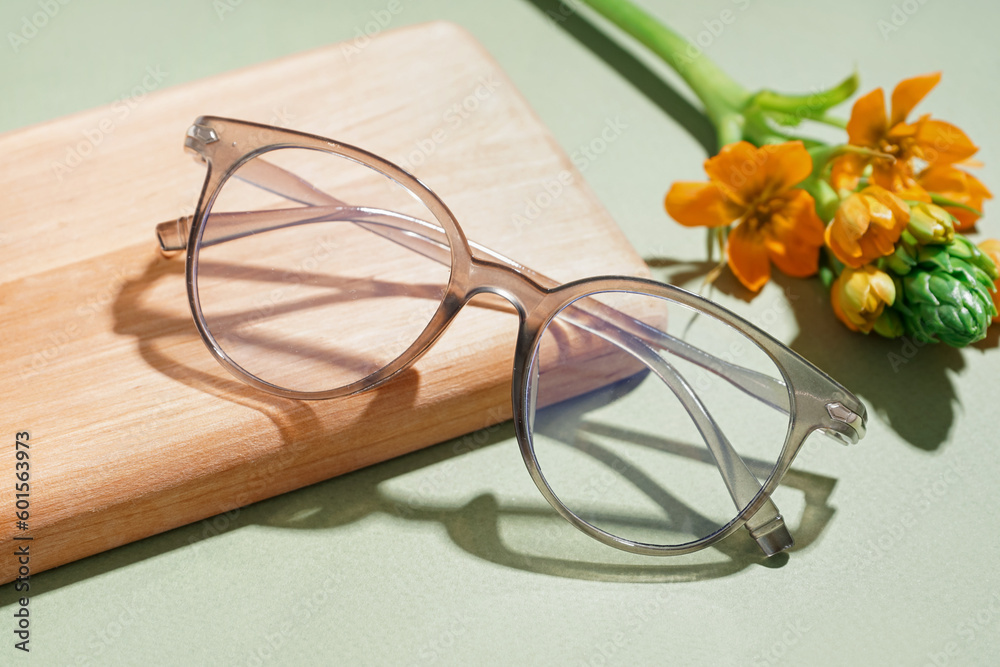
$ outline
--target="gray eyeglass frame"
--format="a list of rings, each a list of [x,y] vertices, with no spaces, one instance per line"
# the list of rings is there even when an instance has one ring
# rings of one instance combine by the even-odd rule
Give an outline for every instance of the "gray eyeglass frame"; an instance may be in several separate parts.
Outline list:
[[[454,215],[435,193],[407,171],[363,149],[313,135],[240,120],[201,115],[188,130],[184,145],[207,165],[206,177],[194,214],[157,225],[157,238],[165,255],[186,249],[185,284],[196,328],[212,355],[235,377],[260,390],[292,399],[329,399],[361,392],[382,384],[412,364],[434,344],[465,304],[477,294],[490,293],[503,297],[515,307],[520,319],[512,375],[513,420],[522,458],[539,491],[559,514],[586,534],[609,546],[644,555],[677,555],[705,548],[745,526],[767,556],[790,549],[793,542],[771,497],[808,435],[819,429],[845,444],[854,444],[865,435],[867,415],[864,405],[847,389],[755,325],[711,301],[683,289],[647,279],[619,276],[586,278],[562,285],[466,238]],[[201,308],[197,285],[199,248],[265,231],[311,222],[348,220],[451,267],[449,281],[438,309],[417,339],[398,357],[374,373],[348,385],[317,392],[297,391],[261,380],[231,359],[210,331]],[[707,441],[739,511],[733,519],[710,535],[679,545],[648,544],[622,538],[594,526],[570,510],[549,487],[535,456],[529,422],[534,406],[531,392],[536,350],[547,325],[560,312],[573,323],[613,343],[647,365],[677,394]],[[672,367],[654,352],[658,348],[698,364],[789,417],[785,441],[777,463],[763,485],[756,479],[722,436],[692,390]],[[597,302],[580,309],[573,302],[603,292],[627,292],[664,298],[714,318],[745,335],[771,358],[783,376],[783,384],[710,355]],[[390,211],[350,206],[258,157],[282,148],[312,149],[337,155],[372,169],[403,186],[427,207],[436,220],[432,223]],[[221,188],[242,167],[240,178],[305,205],[263,218],[242,214],[228,226],[225,220],[206,234],[208,214]]]

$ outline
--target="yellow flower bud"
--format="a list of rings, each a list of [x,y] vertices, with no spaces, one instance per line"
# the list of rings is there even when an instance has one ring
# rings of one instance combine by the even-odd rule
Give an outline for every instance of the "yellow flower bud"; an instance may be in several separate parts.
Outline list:
[[[921,202],[914,205],[910,210],[910,218],[907,229],[920,244],[944,244],[949,243],[953,240],[955,232],[952,216],[942,208],[933,204]]]
[[[835,315],[851,330],[869,333],[882,315],[886,305],[892,305],[896,297],[895,284],[888,274],[871,265],[864,265],[858,269],[846,268],[832,285],[831,292],[831,302]],[[880,334],[883,327],[879,326]]]

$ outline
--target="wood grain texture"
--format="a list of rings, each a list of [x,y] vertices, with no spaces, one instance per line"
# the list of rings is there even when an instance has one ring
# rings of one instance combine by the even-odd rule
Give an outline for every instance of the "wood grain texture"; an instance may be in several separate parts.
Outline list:
[[[471,308],[462,313],[436,346],[413,367],[379,389],[331,402],[297,402],[259,393],[231,377],[207,352],[193,325],[184,289],[182,258],[162,259],[152,236],[155,223],[191,213],[205,171],[181,150],[185,129],[198,114],[213,114],[282,125],[362,146],[411,170],[448,202],[469,237],[560,280],[608,273],[646,275],[645,267],[564,154],[494,62],[468,34],[451,24],[433,23],[378,35],[359,54],[336,45],[158,92],[0,136],[5,210],[0,229],[6,271],[0,279],[0,356],[3,453],[0,517],[0,581],[15,579],[14,536],[30,535],[33,573],[381,461],[510,418],[509,384],[516,318],[500,309]],[[30,530],[15,529],[14,438],[18,431],[30,431]]]

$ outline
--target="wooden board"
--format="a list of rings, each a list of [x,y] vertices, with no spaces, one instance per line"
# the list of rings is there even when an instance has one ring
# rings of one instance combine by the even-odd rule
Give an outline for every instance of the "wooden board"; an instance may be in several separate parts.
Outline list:
[[[0,511],[0,582],[17,577],[16,538],[30,537],[33,573],[393,457],[510,418],[509,385],[516,317],[496,309],[467,308],[438,344],[412,368],[377,390],[333,401],[299,402],[264,394],[235,380],[209,355],[193,325],[184,289],[182,258],[161,258],[154,240],[154,224],[191,213],[205,173],[182,149],[184,132],[197,115],[213,114],[291,127],[364,147],[411,170],[448,202],[469,237],[560,280],[610,273],[646,275],[646,269],[572,165],[491,58],[468,34],[451,24],[433,23],[381,34],[359,51],[333,46],[135,98],[0,136],[0,178],[5,183],[0,238],[6,268],[0,281],[0,416],[4,445]],[[15,526],[15,436],[29,432],[30,505],[26,531]],[[150,69],[148,84],[155,89],[157,73]]]

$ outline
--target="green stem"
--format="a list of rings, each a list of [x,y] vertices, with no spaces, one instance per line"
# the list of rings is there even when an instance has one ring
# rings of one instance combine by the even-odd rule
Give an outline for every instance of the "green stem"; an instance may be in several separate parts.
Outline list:
[[[628,0],[581,0],[643,44],[661,58],[680,75],[705,106],[706,112],[718,131],[720,146],[740,139],[742,126],[740,112],[751,97],[750,93],[725,73],[697,47]]]
[[[819,216],[825,223],[833,219],[841,200],[837,193],[827,181],[819,177],[814,174],[802,181],[798,186],[810,194],[813,198],[816,211]]]
[[[852,74],[832,88],[802,95],[788,95],[766,90],[751,93],[724,72],[696,46],[629,0],[580,0],[649,49],[679,74],[703,104],[708,117],[716,129],[719,147],[746,139],[757,145],[786,141],[793,138],[772,128],[768,121],[794,126],[805,120],[843,127],[845,123],[827,115],[828,109],[848,99],[856,90],[858,83],[857,74]],[[802,139],[808,146],[817,145],[821,142]]]
[[[845,101],[856,91],[858,84],[857,74],[853,73],[832,88],[807,94],[796,95],[792,94],[783,94],[768,90],[761,90],[753,96],[751,103],[760,109],[785,113],[801,119],[807,118],[815,120],[824,119],[820,122],[831,122],[825,114],[828,109]]]
[[[820,116],[813,118],[814,121],[841,129],[845,130],[847,129],[848,121],[842,118],[825,114]]]
[[[929,193],[933,204],[944,207],[953,207],[963,209],[981,217],[983,215],[982,211],[970,206],[936,193]]]

